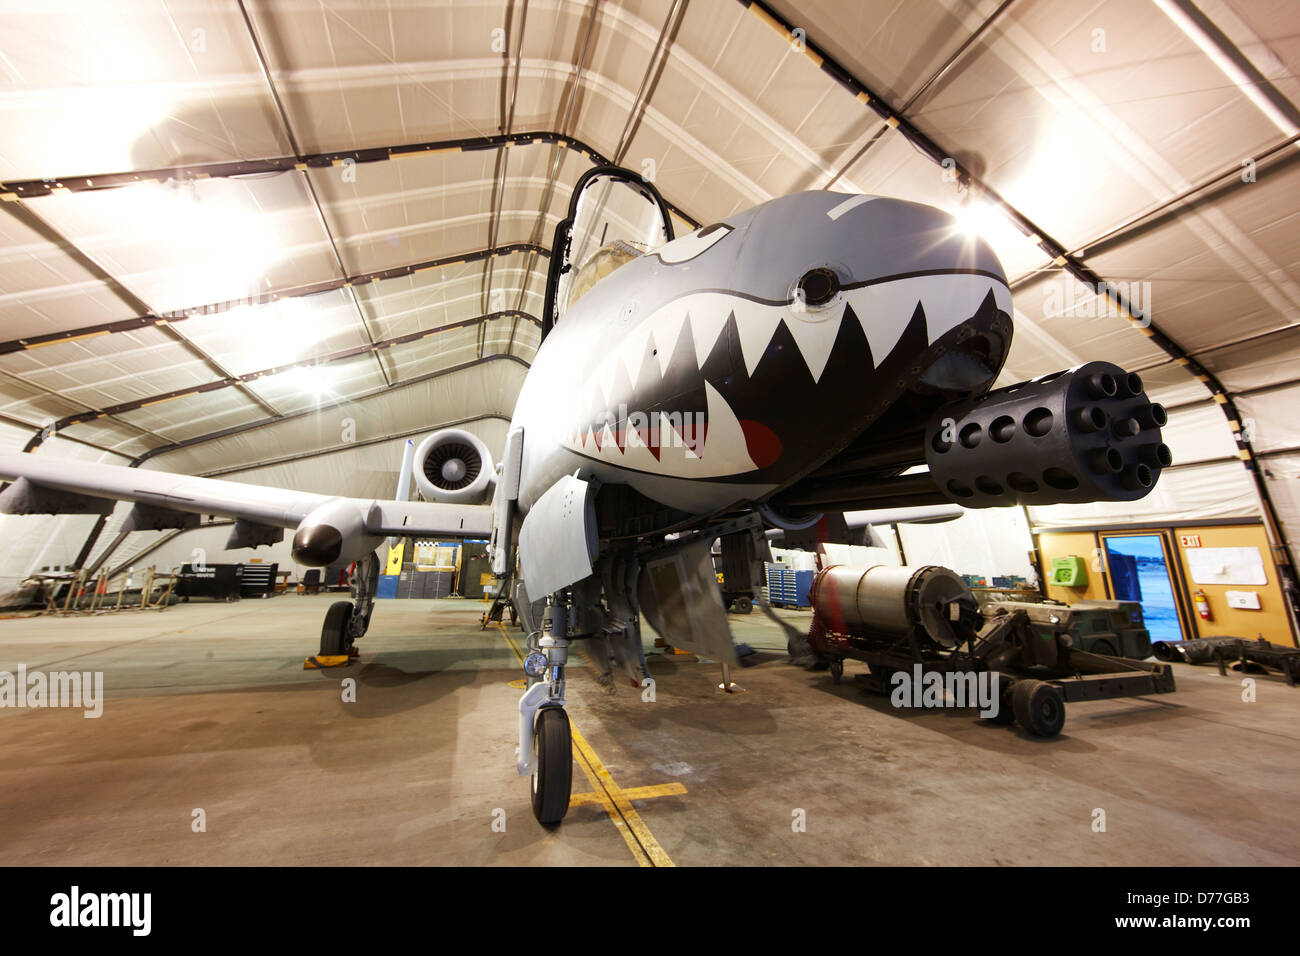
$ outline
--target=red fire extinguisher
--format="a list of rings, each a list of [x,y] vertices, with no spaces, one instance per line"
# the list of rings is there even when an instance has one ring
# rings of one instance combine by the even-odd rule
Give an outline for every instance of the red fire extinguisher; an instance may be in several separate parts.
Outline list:
[[[1213,619],[1211,610],[1204,590],[1197,588],[1194,593],[1194,603],[1198,614],[1204,621],[1212,621]]]

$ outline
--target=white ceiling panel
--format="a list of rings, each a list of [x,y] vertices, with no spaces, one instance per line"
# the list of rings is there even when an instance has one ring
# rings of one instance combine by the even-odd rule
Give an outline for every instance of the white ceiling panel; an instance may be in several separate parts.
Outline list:
[[[36,349],[0,356],[0,368],[44,390],[56,392],[77,405],[88,408],[103,408],[209,382],[215,377],[206,364],[161,329],[150,327],[127,332],[55,344]]]
[[[484,314],[482,288],[484,263],[473,262],[368,284],[357,289],[368,314],[373,317],[377,337],[386,339],[441,327],[450,323],[467,320]],[[487,312],[496,312],[516,309],[521,286],[527,274],[524,269],[527,256],[523,252],[497,258],[493,273],[493,288],[487,298]],[[523,309],[541,319],[542,296],[535,287],[526,292]]]
[[[238,388],[228,387],[207,392],[184,396],[114,416],[120,421],[149,431],[172,443],[240,424],[252,418],[266,417],[267,413]]]
[[[176,323],[175,328],[216,360],[233,375],[241,375],[309,360],[370,344],[356,306],[348,289],[340,289],[309,296],[293,297],[262,305],[237,307],[231,310],[195,316]]]
[[[218,0],[155,0],[149,3],[109,4],[86,0],[43,4],[7,3],[0,9],[0,179],[37,179],[283,155],[290,152],[236,5]]]
[[[301,174],[291,171],[271,175],[160,184],[148,183],[127,187],[56,195],[38,200],[40,215],[120,281],[156,313],[179,311],[212,303],[237,300],[275,289],[283,289],[338,277],[338,271]]]
[[[0,334],[6,341],[127,319],[136,314],[89,266],[15,217],[0,214]]]
[[[322,404],[344,400],[356,395],[383,388],[385,383],[374,356],[367,353],[360,356],[340,361],[291,369],[285,372],[256,379],[247,386],[283,414],[303,411]]]

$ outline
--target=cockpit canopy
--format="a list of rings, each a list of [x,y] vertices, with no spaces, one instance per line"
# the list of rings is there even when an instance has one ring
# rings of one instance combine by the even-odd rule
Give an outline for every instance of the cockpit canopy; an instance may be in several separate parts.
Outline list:
[[[565,311],[572,307],[579,299],[602,279],[611,274],[623,265],[650,250],[636,247],[632,242],[624,240],[614,240],[596,250],[579,269],[571,273],[565,305]]]
[[[579,180],[570,203],[568,217],[557,227],[548,282],[547,315],[544,321],[543,334],[601,280],[632,260],[656,249],[673,239],[673,229],[667,206],[654,187],[635,172],[618,167],[607,166],[593,168]]]

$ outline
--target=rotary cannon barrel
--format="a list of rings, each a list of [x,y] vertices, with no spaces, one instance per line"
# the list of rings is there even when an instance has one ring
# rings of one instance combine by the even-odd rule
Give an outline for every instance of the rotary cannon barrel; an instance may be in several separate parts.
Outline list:
[[[930,419],[925,438],[926,459],[934,484],[954,502],[970,508],[1088,502],[1103,500],[1132,501],[1147,495],[1172,459],[1168,447],[1162,443],[1160,428],[1168,421],[1164,407],[1147,400],[1140,377],[1108,362],[1092,363],[991,392],[979,399],[944,406]]]

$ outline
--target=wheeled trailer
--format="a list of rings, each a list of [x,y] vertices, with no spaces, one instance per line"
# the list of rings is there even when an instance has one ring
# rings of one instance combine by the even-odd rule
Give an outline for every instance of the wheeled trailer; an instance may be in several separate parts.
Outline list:
[[[838,684],[843,676],[845,659],[863,661],[871,672],[860,677],[869,690],[887,693],[905,680],[955,686],[995,680],[997,706],[987,719],[1005,725],[1015,720],[1036,736],[1053,737],[1064,727],[1066,703],[1174,692],[1173,670],[1165,664],[1084,652],[1073,647],[1068,631],[1055,626],[1050,615],[1045,621],[1032,620],[1025,608],[990,604],[981,608],[960,576],[947,568],[874,566],[863,570],[834,565],[817,572],[810,593],[813,611],[808,642],[829,661],[831,677]]]

